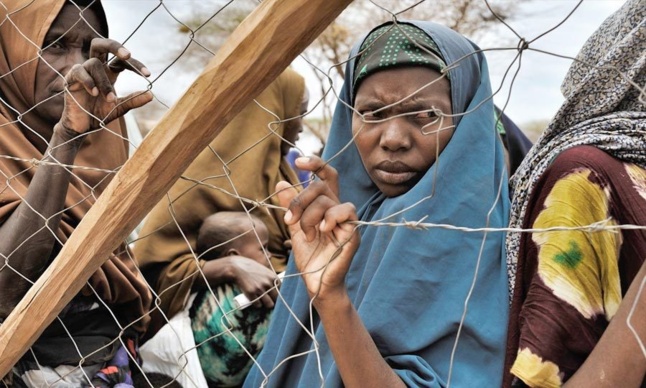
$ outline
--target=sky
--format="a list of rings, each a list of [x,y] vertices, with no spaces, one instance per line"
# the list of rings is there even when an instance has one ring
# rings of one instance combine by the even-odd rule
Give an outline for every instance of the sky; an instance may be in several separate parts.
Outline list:
[[[522,58],[521,70],[507,99],[511,77],[506,80],[503,89],[495,98],[497,105],[501,106],[508,100],[506,111],[511,118],[519,123],[537,120],[549,120],[555,113],[563,102],[560,86],[572,61],[543,53],[524,51]],[[571,58],[575,56],[588,38],[606,18],[619,8],[625,2],[616,0],[608,1],[588,0],[583,2],[563,25],[532,43],[529,47]],[[563,20],[578,2],[566,0],[530,1],[521,8],[525,14],[520,20],[511,20],[510,25],[527,41],[531,41]],[[517,52],[510,51],[505,53],[495,52],[487,53],[492,82],[494,91],[503,81],[504,71],[512,61]],[[515,35],[508,29],[502,29],[501,36],[510,38]],[[481,48],[496,47],[494,43],[482,43]]]
[[[170,107],[193,81],[196,74],[188,74],[176,65],[171,66],[174,56],[182,45],[177,32],[180,24],[172,17],[184,20],[198,3],[204,5],[205,1],[189,0],[166,0],[162,3],[158,0],[103,0],[111,30],[111,38],[126,42],[125,46],[152,71],[153,91],[159,100]],[[513,48],[517,46],[518,39],[512,30],[502,25],[476,42],[484,50],[488,60],[493,90],[501,88],[494,98],[497,106],[505,106],[506,113],[521,126],[532,121],[547,121],[554,115],[563,101],[560,91],[560,85],[572,60],[565,59],[543,53],[524,51],[520,70],[510,91],[512,71],[503,79],[505,73],[518,53],[516,50],[492,51],[497,48]],[[586,40],[606,18],[623,4],[623,0],[585,0],[560,27],[532,43],[530,47],[570,58],[574,57]],[[516,15],[508,22],[511,28],[527,41],[531,41],[558,24],[577,6],[578,1],[568,0],[524,0],[521,4]],[[294,68],[305,76],[311,93],[311,101],[318,99],[316,82],[308,65],[300,58],[293,63]],[[117,85],[118,90],[123,93],[144,88],[148,85],[137,77],[121,77]]]

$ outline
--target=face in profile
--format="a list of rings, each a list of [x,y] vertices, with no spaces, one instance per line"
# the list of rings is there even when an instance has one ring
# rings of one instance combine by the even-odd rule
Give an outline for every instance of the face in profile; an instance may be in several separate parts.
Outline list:
[[[362,81],[356,93],[354,107],[363,117],[356,113],[353,116],[352,128],[355,142],[363,163],[371,179],[382,193],[389,197],[401,195],[411,189],[423,176],[436,160],[438,156],[447,145],[453,133],[451,96],[449,80],[441,77],[439,72],[426,67],[404,67],[382,70],[370,75]]]
[[[299,117],[290,120],[285,123],[285,126],[283,136],[284,139],[281,144],[281,154],[284,156],[288,154],[290,149],[293,145],[298,140],[299,136],[303,129],[302,125],[303,121],[302,115],[307,113],[309,102],[309,93],[306,87],[304,93],[304,95],[300,109]]]
[[[60,119],[64,105],[64,96],[60,92],[64,90],[65,84],[65,76],[72,66],[85,62],[89,57],[91,40],[100,36],[94,31],[101,32],[101,24],[95,11],[88,9],[82,13],[84,20],[80,19],[79,10],[75,5],[67,3],[54,21],[45,37],[42,54],[37,67],[35,83],[35,112],[42,118],[55,124]]]
[[[230,248],[236,250],[238,255],[249,258],[265,266],[269,267],[269,263],[264,251],[268,250],[269,233],[267,228],[263,222],[255,222],[254,225],[258,236],[251,231],[233,241],[232,242]],[[247,226],[251,229],[251,224]]]

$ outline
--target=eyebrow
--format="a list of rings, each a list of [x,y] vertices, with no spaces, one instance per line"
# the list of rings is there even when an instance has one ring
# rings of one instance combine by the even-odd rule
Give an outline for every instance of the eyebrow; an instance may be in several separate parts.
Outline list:
[[[73,38],[73,31],[64,29],[62,28],[54,28],[49,30],[45,36],[44,41],[45,42],[50,42],[57,41],[63,39],[68,39]]]
[[[52,40],[57,39],[65,35],[66,31],[61,28],[52,28],[47,32],[45,36],[45,40]]]
[[[68,41],[73,41],[77,39],[77,35],[74,31],[66,30],[54,30],[56,29],[48,31],[43,41],[42,49],[46,48],[51,44],[55,42],[60,42],[64,43]],[[83,42],[86,43],[99,36],[100,35],[93,34],[92,36],[84,39]]]
[[[78,21],[69,28],[64,28],[60,26],[54,26],[49,29],[45,36],[45,40],[49,39],[54,40],[64,36],[69,36],[75,32],[73,27],[79,24],[83,24],[88,25],[89,23],[85,20],[83,18],[79,17]],[[94,31],[92,32],[95,37],[101,36]],[[93,30],[95,29],[90,26]]]
[[[355,108],[359,107],[381,109],[387,106],[391,109],[397,107],[401,107],[405,108],[409,107],[416,108],[429,108],[432,106],[441,106],[440,99],[430,96],[423,97],[415,96],[406,99],[395,103],[387,103],[377,97],[371,96],[362,100],[360,99],[355,100]]]
[[[434,96],[422,97],[417,96],[413,96],[413,97],[406,99],[398,104],[403,106],[418,105],[425,105],[429,104],[434,105],[433,103],[437,102],[440,100]]]

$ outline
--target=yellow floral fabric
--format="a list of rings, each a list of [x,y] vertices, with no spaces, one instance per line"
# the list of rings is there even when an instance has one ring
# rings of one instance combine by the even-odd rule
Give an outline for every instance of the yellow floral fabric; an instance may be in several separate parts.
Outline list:
[[[610,231],[587,232],[583,231],[565,230],[534,233],[533,240],[538,248],[538,274],[546,285],[553,290],[554,295],[574,307],[587,319],[603,313],[609,321],[615,313],[621,300],[617,262],[620,245],[620,234]],[[589,180],[591,170],[581,170],[561,178],[554,186],[544,203],[544,208],[534,222],[534,228],[541,229],[563,226],[584,226],[602,222],[609,227],[617,224],[610,215],[608,207],[609,195],[606,190]]]
[[[539,356],[533,354],[531,350],[527,348],[519,352],[515,363],[511,371],[523,380],[533,382],[535,385],[547,388],[559,388],[562,384],[561,378],[559,375],[559,369],[557,365],[549,361],[545,361]]]

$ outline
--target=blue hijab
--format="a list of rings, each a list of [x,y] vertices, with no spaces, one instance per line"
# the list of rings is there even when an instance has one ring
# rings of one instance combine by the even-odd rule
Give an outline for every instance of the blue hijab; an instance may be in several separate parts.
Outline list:
[[[495,387],[501,384],[508,313],[508,299],[503,232],[466,232],[437,228],[418,230],[402,227],[364,226],[361,230],[361,244],[354,257],[346,279],[348,292],[363,322],[384,358],[408,386],[441,387],[447,384],[452,353],[467,299],[476,271],[477,277],[457,343],[451,375],[451,385],[457,387]],[[406,193],[396,197],[386,198],[371,181],[352,142],[351,124],[352,112],[341,102],[337,105],[330,135],[323,155],[339,172],[340,200],[355,203],[362,221],[386,220],[393,222],[422,220],[426,223],[448,224],[471,228],[506,228],[509,210],[506,173],[502,145],[496,131],[493,105],[486,61],[475,45],[454,31],[432,22],[409,22],[424,31],[434,40],[450,70],[453,114],[470,113],[454,118],[455,132],[437,161],[417,184]],[[300,276],[285,277],[264,349],[245,382],[245,387],[259,387],[268,375],[267,386],[286,387],[343,386],[342,382],[315,310],[311,320],[308,294]],[[341,97],[346,103],[351,101],[354,59],[347,66]],[[296,270],[292,259],[287,274],[295,274]],[[362,38],[350,54],[356,57]],[[316,344],[308,332],[312,329]],[[419,201],[418,205],[401,212]]]

